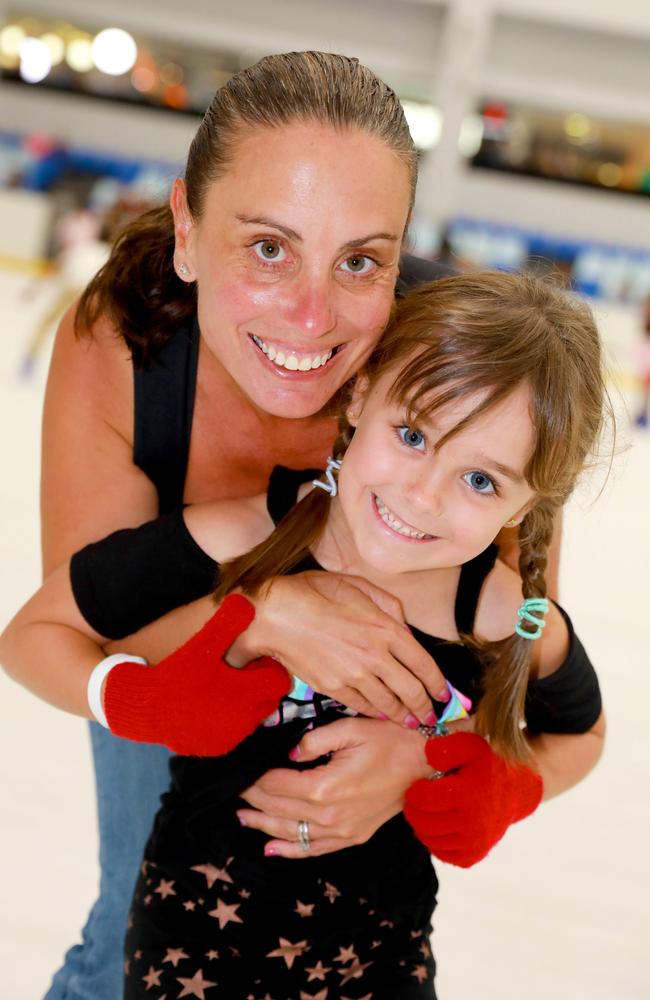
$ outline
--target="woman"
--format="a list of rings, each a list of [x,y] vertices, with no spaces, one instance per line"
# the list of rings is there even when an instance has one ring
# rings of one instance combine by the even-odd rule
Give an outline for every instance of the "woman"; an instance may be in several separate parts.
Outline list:
[[[191,145],[184,182],[176,181],[168,209],[150,213],[128,230],[74,313],[67,314],[57,337],[45,401],[42,487],[44,568],[47,574],[88,541],[166,515],[133,540],[132,583],[147,566],[147,544],[160,556],[169,551],[169,569],[151,592],[150,619],[210,591],[214,573],[174,514],[185,503],[250,496],[264,491],[272,466],[323,466],[336,430],[323,407],[367,357],[389,317],[415,185],[416,154],[396,95],[356,60],[317,53],[272,56],[236,75],[217,93]],[[91,726],[99,805],[101,894],[85,929],[83,946],[72,949],[47,998],[111,1000],[120,993],[123,931],[135,871],[160,793],[167,784],[167,754],[159,748],[135,746]],[[358,581],[311,574],[279,581],[270,588],[266,611],[286,638],[274,651],[291,670],[298,648],[302,665],[325,661],[352,706],[362,709],[367,669],[412,668],[434,696],[443,689],[442,676],[413,640],[397,662],[391,650],[395,607],[381,592]],[[335,754],[330,768],[295,787],[286,775],[270,773],[246,793],[249,804],[262,811],[269,833],[297,824],[315,801],[328,797],[332,829],[312,846],[316,853],[369,837],[386,817],[397,812],[413,774],[399,764],[399,730],[378,723],[369,729],[351,718],[329,728],[330,752],[354,746],[355,753]],[[75,592],[87,620],[102,634],[111,638],[134,631],[143,623],[122,615],[113,600],[112,549],[99,546],[72,562]],[[409,706],[383,690],[381,709],[395,720],[426,706],[425,685],[416,681]],[[287,858],[301,855],[286,833],[274,845]],[[327,627],[335,615],[336,633]]]

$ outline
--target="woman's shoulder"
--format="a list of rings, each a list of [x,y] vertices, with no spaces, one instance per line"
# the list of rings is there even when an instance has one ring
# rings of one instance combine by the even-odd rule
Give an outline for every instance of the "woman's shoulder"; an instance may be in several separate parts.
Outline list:
[[[241,555],[268,538],[275,527],[267,508],[267,494],[260,494],[256,496],[237,499],[223,499],[193,505],[186,508],[183,515],[187,528],[196,542],[213,560],[220,563]]]
[[[90,406],[114,429],[128,437],[132,437],[132,366],[128,347],[107,316],[100,316],[90,329],[79,330],[76,322],[77,308],[76,303],[64,315],[57,331],[49,377],[50,383],[61,381],[65,389],[64,395],[70,405],[71,397],[78,395],[85,399],[86,409]]]

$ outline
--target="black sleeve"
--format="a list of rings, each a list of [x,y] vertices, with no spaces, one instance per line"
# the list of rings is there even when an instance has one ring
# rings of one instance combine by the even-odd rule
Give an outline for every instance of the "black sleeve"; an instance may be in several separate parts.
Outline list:
[[[582,644],[576,635],[568,615],[558,605],[569,630],[569,652],[563,664],[553,673],[530,684],[527,693],[525,714],[528,729],[532,733],[579,734],[588,731],[594,724],[602,711],[602,701],[597,677],[593,666]]]
[[[451,267],[440,261],[433,261],[407,254],[403,254],[400,259],[399,275],[396,285],[396,297],[402,297],[409,289],[424,283],[453,275],[454,271]]]
[[[175,608],[204,596],[214,589],[218,575],[218,565],[194,541],[179,510],[133,529],[118,530],[101,541],[89,544],[71,558],[70,577],[74,597],[83,616],[93,629],[106,638],[119,639],[134,632]]]

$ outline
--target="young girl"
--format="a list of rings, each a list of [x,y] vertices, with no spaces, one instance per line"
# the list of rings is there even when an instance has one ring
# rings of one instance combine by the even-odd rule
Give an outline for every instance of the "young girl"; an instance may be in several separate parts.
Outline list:
[[[94,715],[118,735],[167,745],[185,755],[172,760],[172,788],[163,798],[136,886],[126,942],[125,998],[191,996],[237,1000],[324,998],[417,998],[433,996],[434,964],[428,941],[437,884],[428,853],[466,867],[483,857],[513,823],[532,812],[540,801],[576,783],[598,760],[603,730],[598,681],[564,611],[546,600],[544,572],[554,513],[565,503],[601,432],[605,398],[597,331],[587,307],[533,278],[502,274],[467,274],[424,286],[400,303],[383,339],[341,404],[340,432],[326,473],[312,484],[285,470],[275,470],[266,496],[239,503],[221,502],[187,510],[187,524],[200,545],[221,563],[217,613],[209,598],[179,610],[128,643],[152,659],[207,619],[200,631],[153,669],[130,654],[113,654],[99,664],[96,636],[85,630],[64,583],[51,578],[8,628],[0,651],[4,662],[23,681],[67,659],[70,686],[86,689]],[[414,721],[410,751],[415,782],[407,793],[404,812],[389,815],[369,842],[319,857],[310,847],[327,812],[325,801],[293,831],[303,862],[280,859],[239,796],[263,771],[282,765],[302,770],[318,764],[320,728],[349,712],[320,679],[317,694],[267,655],[273,651],[273,625],[255,614],[255,596],[273,576],[317,568],[362,576],[396,597],[411,631],[444,671],[452,697],[447,705],[434,701],[426,726]],[[521,578],[496,559],[495,536],[504,525],[520,525]],[[445,721],[471,708],[474,731],[448,734]],[[390,678],[377,672],[375,683],[390,688]],[[277,836],[291,836],[278,820]]]

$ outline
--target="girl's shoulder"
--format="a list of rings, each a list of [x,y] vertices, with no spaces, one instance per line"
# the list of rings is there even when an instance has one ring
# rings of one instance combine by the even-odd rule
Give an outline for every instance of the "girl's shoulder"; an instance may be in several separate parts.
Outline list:
[[[183,515],[187,528],[197,544],[214,560],[220,563],[243,554],[266,539],[273,531],[274,525],[267,508],[267,494],[263,493],[252,497],[233,499],[223,499],[192,505],[185,508]]]
[[[493,642],[501,640],[512,634],[517,617],[517,611],[523,600],[521,579],[517,573],[503,562],[497,558],[492,569],[483,582],[477,606],[475,618],[475,633],[482,641]]]
[[[509,637],[514,633],[518,610],[523,600],[521,577],[498,558],[493,568],[486,578],[481,591],[475,619],[475,630],[477,637],[487,642],[495,642]],[[532,642],[532,658],[531,671],[533,676],[538,678],[552,674],[565,660],[569,650],[569,628],[558,607],[553,601],[549,601],[549,609],[545,617],[546,624],[539,640]]]

